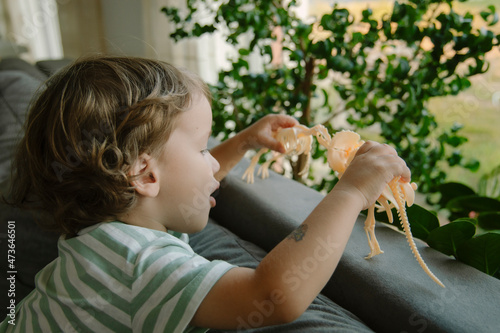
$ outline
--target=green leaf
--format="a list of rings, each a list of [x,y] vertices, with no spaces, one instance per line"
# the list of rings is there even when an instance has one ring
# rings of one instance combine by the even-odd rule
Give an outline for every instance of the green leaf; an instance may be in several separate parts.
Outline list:
[[[448,209],[452,212],[468,212],[473,211],[477,212],[500,211],[500,201],[492,198],[487,197],[483,197],[475,195],[466,196],[455,198],[449,201],[446,207]]]
[[[468,196],[476,194],[471,188],[463,184],[454,182],[448,182],[450,183],[445,183],[437,187],[437,191],[442,195],[438,203],[439,207],[446,207],[447,203],[452,199],[462,196]]]
[[[500,166],[498,166],[489,173],[482,176],[479,182],[478,187],[478,193],[481,195],[498,199],[500,199]]]
[[[455,255],[456,257],[457,248],[463,243],[474,236],[476,229],[474,224],[468,221],[456,221],[435,229],[430,232],[426,240],[429,246],[439,251],[448,255]]]
[[[352,70],[354,66],[354,64],[349,58],[342,56],[338,55],[333,57],[330,60],[331,67],[332,69],[337,71],[344,72]]]
[[[463,163],[464,168],[465,168],[473,172],[475,172],[479,169],[480,165],[480,161],[477,160],[472,158],[473,159],[469,159],[464,165]]]
[[[469,140],[465,137],[456,135],[455,135],[448,137],[447,142],[447,143],[453,147],[457,147],[468,141]]]
[[[489,12],[485,11],[481,11],[480,15],[488,24],[488,26],[492,26],[498,23],[499,18],[498,16],[498,12],[497,14],[495,8],[493,5],[489,5],[491,6],[488,6]],[[491,20],[490,18],[491,16]]]
[[[489,230],[500,230],[500,212],[485,212],[487,213],[482,213],[477,217],[478,223],[478,224],[482,229]]]
[[[414,204],[406,209],[407,215],[410,223],[412,234],[415,237],[421,239],[425,241],[428,237],[431,232],[437,228],[439,228],[439,221],[436,215],[432,213],[424,208],[418,205]]]
[[[248,49],[242,48],[241,47],[238,51],[240,55],[244,56],[248,56],[249,55],[251,51]]]
[[[496,233],[487,233],[464,242],[457,250],[457,259],[489,275],[494,275],[500,267],[500,234]]]
[[[472,218],[462,217],[460,218],[458,218],[452,221],[453,223],[458,222],[468,222],[474,224],[472,225],[477,225],[478,223],[477,219],[476,218]]]

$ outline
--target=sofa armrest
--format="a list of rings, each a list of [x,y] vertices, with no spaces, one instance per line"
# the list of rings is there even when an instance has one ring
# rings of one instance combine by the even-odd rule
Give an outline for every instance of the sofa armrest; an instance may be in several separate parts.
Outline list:
[[[434,250],[421,241],[416,240],[420,253],[431,270],[447,286],[444,290],[426,275],[414,258],[403,234],[384,224],[377,223],[376,234],[384,253],[369,260],[364,259],[369,250],[364,229],[364,217],[360,216],[354,227],[352,234],[338,267],[323,291],[332,300],[357,315],[368,325],[377,331],[391,332],[440,331],[457,332],[480,331],[495,331],[500,325],[498,306],[500,299],[500,281]],[[263,180],[256,177],[254,184],[248,184],[240,178],[249,164],[248,160],[242,160],[223,181],[217,199],[217,205],[212,212],[212,217],[219,223],[232,231],[242,238],[250,241],[269,251],[302,222],[323,198],[321,194],[301,184],[271,172],[270,178]],[[316,258],[312,258],[300,268],[300,273],[285,278],[307,278]]]

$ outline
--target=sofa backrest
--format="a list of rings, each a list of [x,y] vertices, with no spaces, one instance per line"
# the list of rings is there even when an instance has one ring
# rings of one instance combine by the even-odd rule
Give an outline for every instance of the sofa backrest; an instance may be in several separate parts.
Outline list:
[[[20,59],[13,58],[0,60],[0,195],[5,195],[9,184],[12,157],[18,143],[24,134],[24,122],[30,102],[47,77],[39,68]],[[5,274],[13,269],[7,269],[7,233],[8,221],[15,221],[15,262],[16,280],[15,299],[18,304],[34,287],[34,275],[57,256],[57,243],[58,235],[44,231],[36,223],[36,218],[32,213],[9,206],[0,201],[0,251],[2,258],[0,265],[0,290],[6,295],[10,286]],[[0,321],[6,316],[9,297],[0,297]],[[62,66],[69,61],[57,61]]]

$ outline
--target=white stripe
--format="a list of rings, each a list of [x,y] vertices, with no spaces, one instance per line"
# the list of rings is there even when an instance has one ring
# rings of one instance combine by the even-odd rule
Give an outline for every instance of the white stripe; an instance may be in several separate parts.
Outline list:
[[[49,281],[53,271],[57,268],[60,262],[60,258],[57,259],[48,264],[45,268],[41,270],[39,274],[36,278],[36,285],[39,291],[40,292],[35,293],[36,297],[34,299],[32,303],[35,314],[42,332],[50,332],[51,328],[49,322],[53,316],[51,312],[51,318],[46,317],[40,306],[42,299],[48,299],[46,287],[48,282]]]
[[[86,298],[87,302],[93,306],[90,312],[83,308],[79,305],[74,303],[74,297],[70,297],[69,293],[68,293],[65,288],[63,293],[60,288],[58,290],[58,296],[67,295],[67,299],[61,300],[61,298],[58,299],[56,304],[62,303],[68,306],[73,313],[78,319],[78,322],[74,322],[68,321],[63,329],[63,332],[78,332],[81,330],[77,330],[82,323],[85,327],[85,331],[89,330],[96,332],[108,332],[112,333],[113,331],[103,324],[96,320],[94,309],[96,309],[95,311],[105,313],[102,308],[98,308],[93,304],[87,301],[92,298],[87,293]],[[62,278],[61,280],[59,275],[58,278],[54,279],[56,286],[60,286],[64,289]],[[70,281],[76,280],[77,279],[68,274]],[[67,300],[71,301],[74,306],[69,305]],[[109,306],[108,302],[105,306]],[[72,260],[70,264],[73,264]]]
[[[58,297],[58,301],[68,306],[77,319],[78,317],[81,322],[83,318],[91,318],[85,324],[90,327],[95,326],[93,322],[95,321],[95,316],[94,316],[85,310],[81,309],[80,305],[74,303],[74,297],[71,296],[64,286],[64,284],[61,278],[61,265],[58,265],[57,269],[55,270],[53,275],[54,277],[54,284],[55,284]],[[72,327],[71,329],[76,332],[76,330]],[[66,332],[66,329],[63,331]]]
[[[45,268],[40,271],[39,275],[36,276],[36,285],[38,288],[42,293],[46,293],[46,284],[50,279],[52,273],[60,262],[60,258],[57,258],[57,259],[48,264]]]
[[[124,272],[130,273],[133,272],[133,264],[129,263],[127,260],[104,245],[104,244],[93,237],[88,235],[84,235],[80,237],[79,236],[79,240],[108,261],[112,263],[116,266],[125,268]],[[60,244],[68,244],[63,242]]]
[[[72,304],[74,304],[63,284],[61,277],[61,264],[58,264],[53,271],[52,275],[56,289],[57,301],[58,299],[59,303],[62,297],[65,301],[70,300]],[[66,318],[66,325],[58,325],[63,328],[64,332],[68,331],[69,332],[76,332],[70,320],[66,317],[64,313],[62,313],[62,317]],[[49,302],[49,307],[56,307],[52,305],[53,300],[48,297],[47,298]],[[51,311],[51,313],[54,317],[54,319],[57,323],[57,316],[54,316],[54,311]],[[80,318],[73,310],[72,312],[79,318]]]
[[[53,321],[58,324],[60,328],[62,328],[63,332],[79,332],[73,327],[85,321],[81,318],[90,318],[90,320],[86,320],[88,325],[95,321],[92,315],[78,305],[76,305],[65,288],[61,276],[62,265],[60,260],[59,263],[52,272],[51,276],[53,277],[56,288],[57,300],[52,299],[51,297],[45,297],[49,304]],[[72,311],[80,322],[73,322],[66,316],[60,304],[61,303]],[[96,323],[100,332],[104,330],[112,332],[100,323]],[[69,306],[65,304],[69,300],[73,306]],[[68,279],[72,280],[71,275]]]
[[[157,276],[158,272],[171,263],[179,258],[185,257],[190,259],[190,256],[183,253],[177,252],[169,253],[159,258],[153,263],[144,271],[140,275],[140,272],[137,274],[136,279],[132,284],[133,296],[134,297],[143,291],[142,290],[153,278]],[[146,258],[140,261],[142,262],[148,258]]]
[[[37,295],[38,296],[33,302],[33,307],[37,316],[38,322],[39,320],[39,325],[43,332],[50,332],[50,328],[51,328],[47,319],[41,310],[40,303],[42,296],[39,292]]]
[[[157,237],[157,239],[150,245],[153,246],[160,246],[160,245],[165,247],[168,246],[177,246],[182,248],[187,251],[191,254],[194,254],[194,252],[190,245],[176,237],[168,233],[163,233],[165,234],[161,237]]]
[[[79,279],[76,268],[72,260],[67,260],[68,264],[66,266],[66,274],[67,274],[69,283],[83,295],[86,297],[87,303],[91,305],[99,311],[107,314],[126,326],[130,326],[130,316],[103,298],[92,289]]]
[[[116,295],[119,295],[128,302],[130,303],[132,299],[131,289],[124,285],[121,281],[116,279],[103,270],[98,266],[75,250],[66,244],[60,244],[69,253],[68,260],[75,260],[79,263],[86,268],[86,274],[93,277],[102,284],[112,293]],[[131,279],[131,276],[121,270],[119,271]]]
[[[34,332],[34,330],[32,324],[32,319],[31,312],[25,305],[27,300],[26,298],[23,302],[22,309],[19,316],[16,320],[17,324],[16,324],[14,329],[13,332],[19,332],[20,330],[21,325],[19,323],[25,322],[26,326],[26,331],[29,332]]]
[[[170,319],[172,313],[180,298],[182,294],[182,292],[179,293],[175,295],[175,296],[162,306],[162,308],[159,313],[153,332],[161,332],[165,331],[165,328],[167,324]],[[173,331],[175,332],[182,332],[182,328],[175,328],[177,329]]]
[[[156,234],[156,233],[149,229],[142,227],[135,226],[133,225],[123,224],[119,226],[121,227],[125,227],[133,229],[134,231],[140,234],[144,237],[150,242],[160,237]]]
[[[107,236],[113,239],[127,248],[135,254],[137,254],[142,248],[138,241],[124,232],[119,228],[111,224],[103,225],[101,229],[106,232]]]
[[[227,271],[229,266],[234,267],[229,264],[221,262],[213,267],[207,274],[191,298],[176,329],[181,328],[187,327],[191,321],[198,308],[208,293],[214,285]]]
[[[137,312],[133,322],[133,328],[141,332],[146,318],[149,314],[151,310],[155,308],[162,301],[166,301],[165,299],[168,294],[180,279],[187,273],[191,271],[195,267],[199,265],[201,261],[207,262],[207,260],[199,256],[197,256],[187,261],[179,267],[170,275],[168,277],[157,289],[157,292],[154,293],[148,298]]]
[[[63,311],[57,302],[48,297],[45,298],[48,302],[53,321],[61,328],[63,332],[77,332],[73,326],[71,321],[66,317]]]

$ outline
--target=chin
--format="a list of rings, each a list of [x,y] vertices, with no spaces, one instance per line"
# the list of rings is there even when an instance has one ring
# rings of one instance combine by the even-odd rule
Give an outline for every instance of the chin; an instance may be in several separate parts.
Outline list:
[[[208,214],[207,212],[206,216],[200,216],[192,219],[186,222],[182,228],[184,230],[178,230],[184,233],[190,234],[199,232],[203,230],[206,226],[208,223]]]

